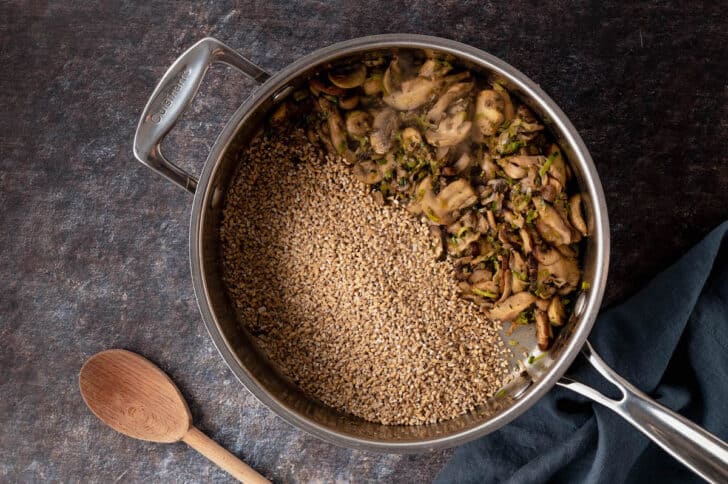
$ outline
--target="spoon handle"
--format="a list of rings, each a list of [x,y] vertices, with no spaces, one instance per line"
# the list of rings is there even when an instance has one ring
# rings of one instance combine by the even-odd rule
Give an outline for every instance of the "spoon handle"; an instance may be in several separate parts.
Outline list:
[[[188,432],[182,439],[187,444],[238,480],[247,484],[270,484],[270,482],[246,464],[195,427],[191,426]]]

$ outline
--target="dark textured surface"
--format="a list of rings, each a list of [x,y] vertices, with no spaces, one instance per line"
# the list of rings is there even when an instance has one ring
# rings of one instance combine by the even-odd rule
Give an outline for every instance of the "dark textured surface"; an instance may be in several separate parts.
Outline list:
[[[318,47],[365,34],[403,31],[439,35],[472,44],[503,58],[539,82],[575,123],[594,157],[607,193],[612,229],[612,264],[606,304],[610,305],[627,295],[728,216],[728,113],[726,3],[714,1],[713,6],[594,2],[576,7],[562,2],[479,2],[350,2],[339,4],[320,2],[104,2],[82,6],[80,2],[3,2],[0,6],[0,254],[0,481],[224,481],[227,477],[182,444],[165,446],[134,441],[107,429],[87,411],[77,391],[77,372],[85,358],[107,347],[125,347],[152,358],[178,382],[200,427],[275,481],[346,480],[424,481],[436,473],[449,453],[392,457],[336,448],[300,433],[271,414],[234,380],[213,347],[199,318],[188,274],[187,233],[191,197],[132,160],[131,143],[138,116],[155,83],[175,56],[205,34],[217,36],[271,72]],[[251,90],[252,84],[226,69],[214,67],[191,110],[168,140],[167,154],[195,173],[227,118]]]

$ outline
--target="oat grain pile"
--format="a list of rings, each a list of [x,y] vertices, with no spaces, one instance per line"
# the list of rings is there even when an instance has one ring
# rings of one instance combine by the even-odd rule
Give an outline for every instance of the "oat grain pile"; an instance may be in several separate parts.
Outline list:
[[[399,207],[381,206],[374,201],[365,186],[357,182],[340,160],[327,158],[298,131],[272,138],[258,137],[242,156],[241,168],[227,194],[221,231],[225,282],[245,324],[280,370],[304,391],[328,405],[371,421],[389,424],[423,424],[450,419],[471,410],[499,390],[508,372],[507,351],[498,334],[500,324],[489,321],[476,306],[459,297],[450,262],[436,262],[430,250],[426,226]]]

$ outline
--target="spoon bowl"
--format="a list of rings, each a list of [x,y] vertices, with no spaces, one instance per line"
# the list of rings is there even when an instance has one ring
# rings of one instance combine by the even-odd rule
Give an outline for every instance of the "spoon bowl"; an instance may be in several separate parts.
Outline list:
[[[133,438],[154,442],[167,443],[177,442],[183,438],[192,425],[191,416],[188,406],[174,382],[162,371],[148,360],[135,353],[120,349],[112,349],[98,353],[85,362],[81,370],[79,379],[81,394],[86,404],[98,418],[117,431]]]

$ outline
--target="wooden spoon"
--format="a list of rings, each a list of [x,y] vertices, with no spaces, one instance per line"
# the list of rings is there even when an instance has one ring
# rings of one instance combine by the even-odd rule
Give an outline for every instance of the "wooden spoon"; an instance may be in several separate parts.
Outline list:
[[[183,441],[241,482],[250,483],[270,483],[265,478],[192,425],[191,414],[185,400],[172,380],[154,364],[138,354],[120,349],[112,349],[98,353],[87,360],[80,371],[79,380],[81,393],[86,404],[97,417],[114,429],[130,437],[153,442],[168,443]]]

